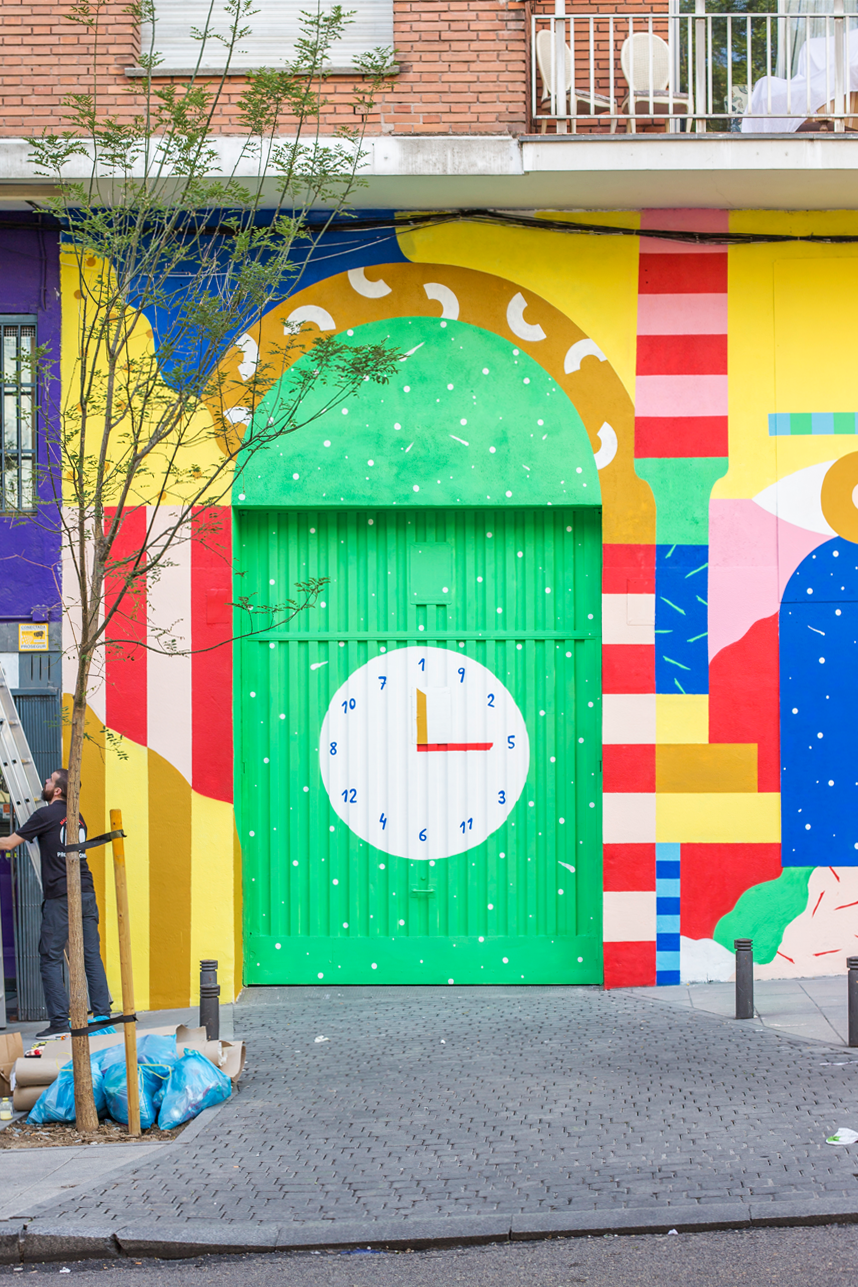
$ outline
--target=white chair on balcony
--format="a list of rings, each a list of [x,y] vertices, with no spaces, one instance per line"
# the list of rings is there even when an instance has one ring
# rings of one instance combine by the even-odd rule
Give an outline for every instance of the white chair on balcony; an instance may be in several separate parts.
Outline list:
[[[636,132],[635,116],[650,117],[663,115],[667,117],[666,127],[672,131],[676,123],[673,117],[687,115],[690,109],[690,95],[667,91],[669,83],[671,51],[666,41],[654,33],[643,32],[629,36],[623,43],[620,58],[622,72],[629,86],[629,92],[620,109],[620,115],[628,113],[626,132]]]
[[[566,100],[564,107],[568,105],[571,112],[571,130],[576,133],[576,116],[615,113],[614,101],[604,96],[573,89],[573,78],[572,57],[569,45],[564,43],[565,65],[565,83],[564,87]],[[536,59],[543,87],[542,104],[553,99],[554,93],[556,60],[554,33],[549,30],[540,30],[536,37]],[[542,119],[541,132],[546,133],[547,119]]]

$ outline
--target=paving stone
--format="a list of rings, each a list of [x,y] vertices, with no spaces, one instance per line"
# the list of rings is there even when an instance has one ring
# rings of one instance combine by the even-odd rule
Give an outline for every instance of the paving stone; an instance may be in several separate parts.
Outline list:
[[[102,1222],[87,1221],[85,1225],[78,1220],[43,1220],[28,1221],[20,1237],[20,1259],[27,1262],[65,1261],[98,1258],[115,1258],[120,1254],[112,1227]]]
[[[235,1031],[248,1041],[248,1061],[240,1092],[155,1156],[43,1206],[39,1217],[107,1227],[197,1225],[259,1224],[314,1234],[317,1226],[364,1224],[381,1232],[397,1222],[500,1219],[524,1232],[538,1222],[634,1225],[694,1214],[712,1228],[729,1207],[730,1219],[786,1222],[803,1209],[813,1218],[858,1212],[858,1184],[848,1150],[825,1147],[825,1137],[850,1118],[858,1066],[830,1067],[836,1059],[825,1046],[635,995],[584,988],[463,989],[427,988],[249,989],[234,1009]]]

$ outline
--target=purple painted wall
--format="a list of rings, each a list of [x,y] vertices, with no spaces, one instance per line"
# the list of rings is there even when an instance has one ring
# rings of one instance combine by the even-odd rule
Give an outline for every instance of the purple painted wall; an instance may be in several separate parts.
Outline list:
[[[60,393],[60,335],[59,250],[57,229],[44,227],[44,217],[17,212],[0,218],[0,314],[36,314],[38,344],[47,346],[54,366],[40,393],[38,448],[40,466],[56,464],[56,414]],[[40,510],[38,523],[17,521],[0,513],[0,620],[60,620],[59,536],[50,505],[55,493],[53,479],[59,480],[59,471],[44,475],[40,469],[39,496],[47,505]],[[3,943],[3,972],[8,979],[15,976],[10,863],[0,861],[0,913]]]
[[[59,357],[61,316],[59,288],[59,250],[57,229],[43,226],[44,216],[16,213],[0,218],[0,314],[36,314],[38,344],[48,346],[54,368],[41,393],[39,428],[39,459],[42,466],[49,463],[48,451],[56,462],[56,423],[51,423],[59,405],[60,389]],[[38,525],[0,515],[0,618],[31,619],[35,611],[36,619],[45,620],[45,607],[50,620],[60,620],[59,535],[48,508],[41,509]],[[39,496],[49,503],[54,493],[50,475],[40,475]]]

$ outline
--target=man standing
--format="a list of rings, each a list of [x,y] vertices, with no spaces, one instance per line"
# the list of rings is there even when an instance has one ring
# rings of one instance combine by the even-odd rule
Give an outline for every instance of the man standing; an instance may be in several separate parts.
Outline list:
[[[68,913],[65,847],[66,842],[66,806],[68,777],[67,770],[59,769],[46,779],[42,795],[46,805],[38,810],[13,834],[0,840],[0,851],[9,851],[24,841],[39,840],[43,894],[41,938],[39,948],[42,983],[50,1026],[36,1035],[41,1038],[69,1033],[69,998],[62,978],[63,960],[68,938]],[[100,952],[99,917],[92,876],[83,851],[80,855],[80,869],[85,970],[93,1013],[99,1017],[109,1016],[111,1000]],[[87,837],[82,815],[80,821],[81,841]]]

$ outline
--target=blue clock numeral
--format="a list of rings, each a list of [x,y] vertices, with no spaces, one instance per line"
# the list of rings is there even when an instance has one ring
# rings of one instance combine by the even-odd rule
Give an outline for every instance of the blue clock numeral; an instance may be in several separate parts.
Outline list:
[[[420,831],[419,836],[420,841],[426,842],[427,838],[427,829],[425,828]]]
[[[459,667],[457,672],[460,677],[460,683],[464,683],[465,673],[465,667]]]
[[[345,714],[350,710],[355,710],[356,702],[354,698],[350,698],[352,699],[344,700],[341,704]]]
[[[498,790],[498,803],[502,805],[506,803],[505,790]]]
[[[387,680],[387,676],[378,676],[381,683],[381,690],[383,690],[386,685]]]
[[[421,658],[418,663],[421,669],[425,671],[425,658]]]
[[[330,756],[336,756],[337,752],[337,742],[333,740],[330,744]]]
[[[515,749],[515,735],[508,735],[507,741],[508,743],[508,749]]]
[[[492,693],[488,694],[488,699],[487,703],[488,707],[493,708],[495,703],[495,695]]]
[[[350,804],[356,802],[356,790],[355,788],[343,790],[341,793],[344,802]]]
[[[469,818],[466,823],[464,820],[460,824],[460,828],[464,834],[466,828],[472,830],[473,828],[473,818]]]
[[[379,821],[381,825],[383,831],[386,827],[387,819],[383,811],[380,816]]]

